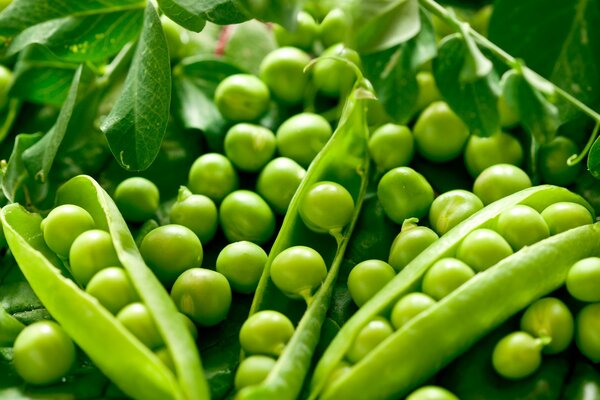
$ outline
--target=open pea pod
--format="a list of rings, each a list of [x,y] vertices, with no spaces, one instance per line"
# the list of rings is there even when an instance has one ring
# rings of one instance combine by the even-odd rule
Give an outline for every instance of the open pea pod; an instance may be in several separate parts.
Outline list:
[[[157,356],[128,331],[120,322],[93,297],[81,289],[61,273],[62,261],[45,245],[40,227],[41,217],[28,212],[17,203],[3,207],[1,217],[9,246],[22,271],[36,294],[51,314],[105,375],[109,377],[123,392],[136,399],[205,399],[209,397],[208,389],[195,343],[185,326],[167,292],[143,261],[125,222],[111,198],[93,179],[87,176],[78,176],[65,183],[57,192],[57,204],[75,204],[87,210],[93,217],[97,228],[110,232],[120,262],[127,271],[140,298],[146,304],[171,355],[175,366],[175,374],[162,363]]]
[[[296,326],[295,332],[268,377],[259,385],[247,387],[238,394],[238,399],[295,399],[302,389],[304,379],[310,367],[313,354],[318,343],[322,326],[331,298],[334,285],[347,244],[357,219],[367,187],[369,160],[368,147],[368,129],[366,121],[366,112],[367,102],[374,98],[370,84],[361,77],[346,101],[340,122],[333,136],[311,164],[304,179],[300,185],[290,204],[281,228],[271,250],[252,305],[251,314],[261,310],[276,310],[288,316]],[[299,245],[311,247],[319,252],[328,267],[328,272],[324,281],[308,305],[302,300],[294,300],[286,296],[275,286],[270,277],[270,269],[273,259],[286,248]],[[339,235],[315,233],[306,227],[299,214],[299,207],[312,184],[322,181],[333,181],[343,186],[352,195],[355,206],[351,221]]]
[[[387,285],[368,302],[343,326],[318,363],[311,384],[311,398],[397,398],[424,381],[494,328],[536,299],[563,285],[569,267],[577,260],[600,253],[600,224],[585,226],[559,234],[518,251],[487,270],[480,273],[449,295],[399,329],[343,376],[326,386],[331,374],[345,355],[362,328],[375,317],[389,311],[396,301],[405,294],[417,290],[424,274],[439,259],[452,256],[462,239],[473,230],[480,228],[495,228],[497,218],[501,212],[517,204],[528,205],[539,211],[556,202],[567,201],[584,205],[593,213],[591,207],[579,196],[564,188],[547,185],[526,189],[491,204],[458,225],[424,251],[410,263]]]

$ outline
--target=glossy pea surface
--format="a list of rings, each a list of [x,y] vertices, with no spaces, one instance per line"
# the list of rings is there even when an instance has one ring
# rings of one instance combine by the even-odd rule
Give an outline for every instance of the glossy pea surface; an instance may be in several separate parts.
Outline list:
[[[214,153],[206,153],[195,160],[190,169],[188,179],[188,187],[193,193],[206,195],[216,203],[220,203],[223,199],[227,195],[238,188],[239,184],[238,174],[230,160],[222,154]]]
[[[122,308],[138,299],[138,295],[134,289],[127,273],[123,268],[117,267],[109,267],[100,271],[93,276],[86,288],[86,292],[97,298],[99,302],[113,314],[117,314]]]
[[[111,266],[119,266],[120,262],[113,245],[111,236],[108,232],[95,229],[84,232],[75,239],[70,249],[69,256],[69,262],[72,274],[76,281],[83,286],[86,286],[92,277],[98,272],[104,268]]]
[[[245,241],[242,241],[229,244],[222,249],[217,258],[216,263],[216,271],[222,274],[226,277],[234,291],[249,294],[255,291],[265,266],[268,257],[265,251],[259,246],[251,242]]]
[[[275,212],[282,215],[286,212],[291,201],[302,180],[306,174],[306,170],[295,161],[290,158],[284,157],[278,157],[269,162],[262,170],[257,178],[256,190],[267,202]]]
[[[594,363],[600,362],[600,335],[597,334],[600,332],[600,303],[593,303],[586,306],[580,310],[576,318],[576,343],[582,354]]]
[[[41,227],[44,239],[49,248],[63,258],[67,258],[72,244],[77,237],[84,232],[94,228],[95,224],[93,219],[89,213],[84,209],[78,206],[69,204],[65,204],[54,208],[42,222]]]
[[[348,360],[354,363],[358,362],[372,351],[376,347],[388,337],[392,335],[393,329],[389,322],[385,318],[377,317],[364,326],[361,330],[350,347],[346,356]]]
[[[435,299],[439,300],[451,293],[474,276],[475,272],[465,263],[455,258],[442,258],[433,264],[429,270],[425,274],[423,278],[422,287],[423,292]]]
[[[114,201],[121,212],[125,220],[133,222],[142,222],[153,217],[157,211],[159,206],[160,194],[158,188],[154,183],[147,179],[142,177],[134,177],[123,180],[116,188],[114,194]]]
[[[335,182],[326,181],[316,183],[310,187],[302,199],[299,210],[301,218],[308,227],[313,231],[322,233],[333,232],[339,232],[351,221],[354,211],[354,201],[351,195],[346,188]]]
[[[266,355],[279,356],[294,333],[294,327],[291,321],[283,314],[279,312],[270,310],[263,310],[252,315],[245,321],[240,330],[240,343],[243,350],[250,354],[261,354]]]
[[[502,235],[515,251],[519,250],[525,246],[533,244],[548,237],[550,233],[548,226],[542,216],[534,209],[525,205],[516,205],[500,213],[497,223],[497,231]]]
[[[519,331],[510,334],[500,340],[494,349],[492,357],[492,364],[497,373],[505,378],[515,380],[524,378],[534,373],[539,367],[542,361],[541,352],[542,346],[541,342],[529,334],[524,332]]]
[[[294,246],[284,250],[274,258],[270,268],[271,278],[274,284],[283,292],[289,296],[294,297],[302,297],[306,299],[310,298],[312,293],[324,280],[327,274],[327,267],[321,255],[313,249],[305,246]]]
[[[490,229],[481,228],[469,233],[462,241],[458,247],[456,257],[467,264],[476,271],[480,272],[494,265],[501,260],[511,255],[513,251],[509,243],[498,233]]]
[[[392,243],[388,260],[388,262],[396,271],[400,271],[402,269],[411,261],[430,245],[440,238],[432,229],[424,226],[414,226],[407,229],[403,228],[401,232],[397,235]]]
[[[483,208],[483,203],[476,195],[466,190],[456,189],[444,193],[435,198],[432,203],[429,212],[429,220],[432,227],[439,236],[443,235],[455,226]]]
[[[587,208],[579,204],[570,202],[557,202],[545,208],[541,213],[548,226],[551,235],[557,234],[579,226],[593,223],[593,216]]]
[[[574,328],[574,322],[573,317],[568,307],[560,299],[552,297],[545,297],[531,304],[525,311],[520,321],[521,329],[535,337],[549,339],[549,343],[544,345],[543,352],[547,354],[556,354],[566,350],[573,340]]]
[[[396,272],[392,266],[385,262],[380,260],[373,259],[360,262],[353,267],[348,277],[348,289],[352,298],[356,305],[360,307],[370,299],[384,286],[395,277]]]
[[[134,302],[121,309],[116,316],[119,321],[135,336],[145,345],[151,349],[155,349],[161,347],[164,343],[156,325],[146,305],[139,302]]]
[[[473,185],[473,193],[479,197],[486,206],[495,201],[514,193],[532,186],[531,180],[525,171],[514,165],[508,164],[497,164],[489,167],[482,171],[477,177]]]
[[[221,226],[226,237],[231,242],[246,240],[258,244],[262,244],[266,242],[271,238],[275,231],[275,215],[267,203],[256,193],[246,190],[238,190],[229,194],[222,202],[219,209],[219,217]]]
[[[325,145],[332,135],[332,128],[328,121],[323,117],[315,113],[304,112],[293,116],[284,121],[279,127],[276,132],[276,139],[277,149],[280,155],[292,159],[306,169],[312,161]]]
[[[589,257],[581,260],[575,263],[569,270],[566,280],[566,287],[570,295],[574,297],[575,299],[586,302],[596,302],[600,301],[600,258],[596,257]]]
[[[276,148],[276,142],[274,133],[269,129],[259,125],[247,123],[240,123],[233,126],[227,131],[224,141],[224,147],[225,153],[228,158],[239,170],[249,172],[257,172],[268,162],[273,158]]]
[[[425,177],[410,167],[398,167],[387,172],[381,179],[377,188],[377,196],[387,216],[394,222],[401,225],[407,218],[421,218],[427,214],[434,198],[433,189]]]
[[[433,298],[423,293],[417,292],[410,293],[402,297],[394,306],[391,313],[391,322],[395,329],[399,329],[413,318],[435,304],[436,302]]]

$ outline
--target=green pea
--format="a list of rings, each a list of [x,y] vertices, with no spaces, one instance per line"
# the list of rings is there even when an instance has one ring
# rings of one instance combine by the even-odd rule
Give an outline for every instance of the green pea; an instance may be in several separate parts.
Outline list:
[[[600,303],[593,303],[595,304],[590,304],[581,309],[576,318],[576,343],[582,354],[593,362],[596,363],[600,362],[600,335],[597,333],[600,332]]]
[[[256,190],[268,203],[275,212],[282,215],[285,214],[292,199],[303,178],[306,174],[306,170],[293,160],[286,157],[278,157],[269,162],[263,169],[259,175],[257,181]]]
[[[391,325],[386,319],[380,317],[376,317],[360,330],[354,341],[347,352],[346,357],[351,363],[357,363],[366,356],[382,342],[387,338],[392,335],[394,331]]]
[[[266,84],[257,77],[250,74],[235,74],[227,77],[220,82],[215,91],[215,104],[222,115],[228,120],[238,122],[249,122],[257,120],[267,112],[269,106],[270,96],[269,90]]]
[[[79,235],[86,231],[94,228],[95,224],[91,215],[84,209],[75,205],[66,204],[54,208],[41,223],[41,227],[44,239],[49,248],[58,255],[63,258],[67,258],[72,244]]]
[[[386,171],[398,167],[407,166],[412,160],[414,152],[414,138],[409,128],[405,126],[388,123],[376,129],[369,138],[368,146],[370,155],[380,171]]]
[[[557,202],[545,208],[541,213],[549,228],[551,235],[557,234],[582,225],[590,224],[594,222],[593,217],[589,210],[585,207],[579,204],[570,202]]]
[[[282,47],[269,52],[262,61],[259,68],[260,70],[259,74],[261,78],[267,85],[275,98],[285,104],[300,104],[304,99],[306,90],[308,83],[308,76],[304,73],[304,69],[311,59],[307,53],[295,47]]]
[[[434,78],[431,72],[427,71],[419,71],[416,76],[417,81],[419,90],[415,109],[416,111],[420,111],[424,109],[434,102],[442,100],[441,94],[440,94],[438,89]]]
[[[542,360],[541,353],[543,345],[542,341],[533,337],[527,332],[514,332],[501,339],[495,347],[492,356],[492,364],[497,373],[508,379],[515,380],[524,378],[534,373],[539,367]]]
[[[335,8],[330,11],[327,14],[321,22],[319,26],[319,37],[324,47],[329,47],[337,43],[344,42],[350,30],[350,19],[341,8]]]
[[[549,237],[549,230],[548,226],[540,214],[534,209],[525,205],[516,205],[504,211],[499,215],[497,223],[497,230],[508,242],[515,251]]]
[[[328,233],[341,232],[351,221],[354,211],[354,201],[351,194],[341,185],[337,183],[328,181],[323,181],[314,184],[310,187],[302,199],[300,204],[299,211],[301,217],[306,226],[315,232],[324,233]]]
[[[573,340],[574,328],[574,324],[573,317],[569,309],[561,300],[552,297],[548,297],[536,301],[529,306],[524,313],[520,322],[521,330],[531,334],[532,336],[549,340],[549,343],[544,344],[543,352],[547,354],[557,354],[567,349]]]
[[[155,355],[159,358],[164,365],[171,370],[171,371],[176,372],[175,366],[171,355],[167,347],[163,347],[159,348],[154,351]]]
[[[398,167],[387,172],[381,179],[377,188],[377,196],[383,208],[386,215],[394,222],[401,225],[407,218],[421,218],[427,215],[434,198],[433,188],[421,174],[409,167]]]
[[[446,389],[438,386],[424,386],[414,391],[406,397],[406,400],[458,400],[460,399]]]
[[[532,182],[526,172],[514,165],[508,164],[497,164],[487,168],[479,174],[475,180],[473,187],[473,193],[479,197],[486,206],[495,201],[514,193],[532,186]]]
[[[435,304],[436,302],[434,299],[424,293],[414,292],[403,296],[393,307],[391,315],[391,322],[395,329],[397,330],[411,320],[416,316]]]
[[[25,327],[19,334],[15,340],[13,348],[13,364],[17,373],[25,382],[35,385],[46,385],[58,382],[71,370],[76,358],[76,350],[72,341],[60,325],[52,321],[39,321]]]
[[[465,263],[455,258],[442,258],[433,264],[425,274],[423,278],[422,287],[423,292],[436,300],[440,300],[451,293],[474,276],[475,272]]]
[[[159,191],[156,185],[148,179],[140,177],[134,177],[123,180],[116,188],[114,194],[114,200],[125,220],[133,222],[142,222],[154,217],[158,209],[160,196]]]
[[[251,315],[244,323],[240,330],[240,343],[243,350],[250,354],[261,354],[266,355],[279,356],[288,342],[294,334],[294,327],[291,321],[283,314],[279,312],[270,310],[264,310]]]
[[[12,84],[13,80],[13,74],[11,70],[0,64],[0,111],[4,109],[8,103],[9,97],[9,90]],[[0,3],[0,11],[3,9],[1,1]],[[3,1],[6,2],[6,0]]]
[[[596,257],[589,257],[581,260],[575,263],[569,270],[566,280],[566,288],[571,295],[578,300],[586,302],[600,302],[600,258]]]
[[[223,321],[226,317],[231,306],[232,300],[231,288],[228,281],[225,276],[218,272],[203,268],[192,268],[184,272],[177,278],[171,290],[171,297],[178,309],[196,323],[202,326],[213,326]]]
[[[519,117],[518,112],[509,106],[506,101],[506,97],[502,94],[498,97],[498,109],[500,120],[500,124],[502,128],[511,128],[517,125],[520,121]]]
[[[194,322],[186,315],[182,313],[179,313],[179,315],[184,322],[193,339],[197,341],[198,335],[198,330]]]
[[[437,234],[441,236],[460,223],[483,208],[483,203],[476,195],[466,190],[456,189],[444,193],[433,200],[429,212],[429,222]]]
[[[344,62],[337,60],[323,58],[315,64],[312,70],[312,75],[314,86],[324,95],[334,98],[338,98],[350,92],[355,81],[356,77],[354,70]],[[341,42],[326,49],[321,55],[321,57],[340,57],[355,64],[360,67],[360,57],[357,52],[349,48],[345,47]]]
[[[276,360],[271,357],[260,355],[246,357],[240,364],[235,375],[234,384],[237,391],[238,391],[248,386],[256,385],[264,381],[270,372],[276,364]]]
[[[225,154],[229,159],[239,170],[249,172],[257,172],[273,158],[276,148],[276,142],[274,133],[269,129],[258,125],[247,123],[238,123],[230,128],[225,135],[224,144]]]
[[[117,267],[109,267],[100,271],[93,276],[86,288],[86,292],[97,298],[99,302],[113,314],[116,314],[125,306],[139,299],[137,294],[131,283],[128,274],[123,268]]]
[[[169,224],[157,228],[149,232],[143,239],[140,246],[140,252],[145,261],[161,281],[168,285],[172,284],[182,272],[191,268],[196,268],[200,266],[202,262],[204,253],[202,245],[195,233],[185,226],[174,224]]]
[[[85,287],[93,276],[98,272],[103,269],[110,266],[119,266],[120,262],[113,245],[111,236],[108,232],[95,229],[91,229],[81,234],[74,240],[69,252],[69,260],[71,272],[76,281],[80,284]]]
[[[395,277],[396,272],[392,266],[385,262],[380,260],[373,259],[361,262],[355,265],[350,272],[347,283],[350,294],[353,300],[358,307],[362,306],[378,292],[382,288]]]
[[[475,178],[483,172],[487,168],[497,164],[511,164],[516,166],[520,166],[523,160],[523,149],[521,143],[513,136],[507,133],[501,132],[485,137],[473,135],[470,136],[464,151],[464,163],[470,175]]]
[[[562,136],[557,136],[550,142],[540,146],[538,155],[539,169],[542,181],[546,183],[562,186],[567,186],[573,183],[576,179],[581,169],[581,164],[568,165],[567,160],[574,155],[579,154],[579,150],[576,144],[569,138]]]
[[[313,249],[305,246],[294,246],[284,250],[277,255],[273,260],[270,268],[271,278],[274,284],[283,292],[288,296],[295,298],[301,297],[308,301],[311,297],[314,290],[318,288],[325,279],[327,272],[327,267],[323,259],[319,253]]]
[[[509,243],[498,233],[490,229],[481,228],[483,229],[477,229],[467,235],[462,241],[457,249],[456,258],[464,262],[477,272],[483,271],[494,265],[501,260],[514,253]]]
[[[411,226],[403,224],[402,230],[395,238],[391,246],[388,262],[396,271],[400,271],[430,245],[440,238],[432,229],[424,226]]]
[[[199,239],[202,244],[210,242],[215,236],[218,226],[218,211],[214,202],[207,196],[199,194],[192,194],[187,188],[181,188],[179,194],[178,198],[169,211],[169,219],[171,223],[184,226],[193,231]]]
[[[296,28],[292,31],[290,31],[277,24],[273,24],[273,31],[276,40],[280,47],[289,46],[295,46],[306,50],[310,50],[318,34],[318,26],[314,18],[308,13],[300,10],[297,15]]]
[[[217,258],[216,263],[216,270],[227,278],[233,290],[242,293],[250,294],[256,290],[258,284],[268,257],[265,251],[259,246],[246,240],[229,244],[222,249]]]
[[[289,158],[295,161],[306,169],[308,166],[329,140],[332,135],[332,129],[328,121],[323,117],[317,114],[305,112],[293,116],[282,123],[277,130],[276,137],[277,150],[281,156]]]
[[[135,336],[145,345],[151,349],[155,349],[164,345],[163,340],[153,319],[147,307],[143,303],[135,302],[123,307],[116,316],[119,321]]]
[[[271,238],[275,231],[275,215],[266,202],[256,193],[246,190],[238,190],[229,194],[223,201],[220,206],[219,212],[220,224],[227,239],[231,242],[246,240],[258,244],[262,244],[266,242]]]
[[[207,153],[195,160],[190,169],[188,181],[188,187],[193,193],[205,195],[218,204],[227,195],[238,188],[239,184],[239,179],[236,171],[231,162],[223,155],[216,153]]]
[[[328,376],[323,388],[326,388],[333,385],[336,381],[340,379],[352,369],[352,365],[347,362],[342,360],[333,370],[329,376]]]

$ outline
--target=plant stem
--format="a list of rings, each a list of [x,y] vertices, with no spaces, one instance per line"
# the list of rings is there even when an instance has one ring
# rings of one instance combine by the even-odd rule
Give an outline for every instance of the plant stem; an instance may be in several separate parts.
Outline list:
[[[489,50],[500,60],[512,68],[518,68],[521,62],[515,58],[469,26],[463,29],[467,32],[481,45],[485,47]],[[554,88],[556,93],[565,100],[573,105],[594,120],[595,122],[600,123],[600,114],[586,105],[570,94],[534,71],[525,66],[520,66],[537,78],[549,84]],[[433,0],[419,0],[421,6],[433,14],[446,22],[456,30],[460,32],[461,22],[450,12]]]

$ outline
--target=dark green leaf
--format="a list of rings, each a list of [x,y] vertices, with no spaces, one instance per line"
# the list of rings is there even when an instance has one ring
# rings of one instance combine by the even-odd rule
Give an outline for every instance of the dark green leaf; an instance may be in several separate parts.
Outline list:
[[[524,59],[528,66],[592,107],[600,106],[600,3],[596,0],[495,0],[489,31],[490,39],[514,56]]]
[[[150,165],[158,153],[168,122],[171,89],[170,62],[165,38],[158,15],[151,2],[148,2],[144,18],[144,27],[126,80],[124,89],[111,112],[104,121],[101,128],[105,133],[111,150],[121,166],[128,170],[144,170]]]
[[[194,0],[158,0],[158,4],[160,8],[166,16],[183,27],[191,31],[199,32],[205,27],[205,20],[202,9],[205,2]]]
[[[398,47],[371,54],[363,55],[362,60],[365,73],[374,86],[379,100],[384,106],[387,112],[396,122],[406,124],[414,114],[418,93],[418,86],[416,78],[417,71],[419,67],[433,58],[437,52],[437,47],[431,22],[425,13],[421,13],[421,30],[416,36]]]
[[[47,21],[33,26],[24,30],[16,36],[8,50],[7,55],[13,55],[33,43],[44,45],[53,53],[62,59],[75,62],[96,61],[103,60],[115,54],[129,42],[137,37],[143,21],[143,12],[139,10],[113,12],[99,15],[69,17]]]
[[[348,10],[353,19],[352,40],[352,47],[363,53],[369,53],[384,50],[405,42],[415,36],[420,31],[419,5],[417,0],[388,0],[360,1],[354,0],[347,3]]]
[[[468,51],[466,52],[463,65],[459,77],[462,83],[472,83],[487,76],[492,72],[493,66],[492,62],[484,56],[467,30],[467,25],[461,24],[461,34]]]
[[[600,137],[594,143],[591,148],[588,157],[587,166],[590,172],[595,178],[600,179]]]
[[[267,22],[274,22],[283,26],[288,30],[295,30],[297,19],[297,15],[301,7],[302,0],[235,0],[226,2],[233,3],[250,17]],[[217,2],[223,2],[223,0],[217,0]]]
[[[14,80],[10,90],[10,96],[36,103],[60,106],[65,99],[67,95],[76,70],[79,65],[62,61],[42,47],[37,45],[33,45],[25,50],[21,55],[15,67],[14,74]]]
[[[440,92],[446,101],[456,114],[470,127],[471,133],[480,136],[489,136],[499,131],[500,127],[497,105],[499,88],[497,76],[493,73],[469,82],[461,79],[463,68],[467,59],[473,57],[461,35],[452,35],[444,40],[439,49],[438,57],[434,59],[433,70],[434,76]]]
[[[503,92],[507,105],[518,114],[520,122],[523,126],[533,137],[538,144],[542,144],[551,140],[555,135],[559,125],[558,110],[556,106],[550,103],[542,93],[533,86],[526,76],[513,70],[507,72],[503,78]]]
[[[64,138],[76,103],[82,80],[83,67],[80,67],[76,72],[67,97],[62,107],[55,125],[45,134],[41,140],[25,150],[22,154],[23,162],[30,176],[34,178],[36,181],[45,182],[59,148]]]
[[[21,134],[17,135],[11,156],[9,159],[6,169],[3,174],[2,185],[3,193],[9,201],[14,202],[19,191],[28,179],[29,177],[27,170],[23,162],[22,155],[25,150],[33,145],[42,137],[42,133],[36,133],[34,134]]]
[[[224,50],[224,55],[234,64],[240,68],[253,73],[258,74],[260,64],[262,60],[266,55],[277,47],[274,37],[270,29],[266,25],[254,20],[233,27],[233,30]]]

